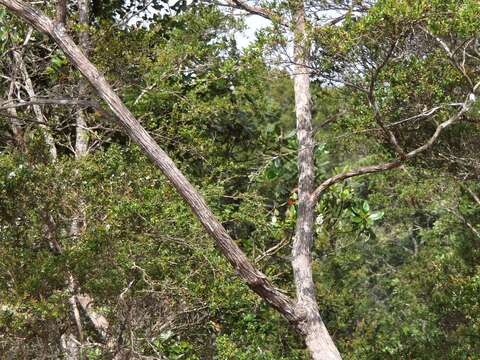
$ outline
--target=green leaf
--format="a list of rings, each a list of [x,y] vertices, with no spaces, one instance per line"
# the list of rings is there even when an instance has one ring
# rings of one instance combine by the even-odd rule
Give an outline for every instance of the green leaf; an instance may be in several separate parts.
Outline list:
[[[370,215],[369,216],[368,218],[373,221],[377,221],[383,218],[384,216],[384,212],[382,211],[378,211],[380,212],[375,212]]]
[[[267,179],[270,180],[272,180],[276,178],[277,176],[277,172],[273,166],[269,166],[266,170],[265,174]]]
[[[370,209],[369,205],[367,201],[364,201],[363,206],[363,210],[367,213],[368,213]]]

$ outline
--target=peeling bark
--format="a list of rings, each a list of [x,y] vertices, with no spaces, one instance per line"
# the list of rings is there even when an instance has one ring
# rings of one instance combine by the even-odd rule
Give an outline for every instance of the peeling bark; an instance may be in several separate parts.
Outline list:
[[[88,148],[89,136],[87,126],[87,116],[83,109],[79,108],[76,114],[76,133],[75,152],[75,156],[78,160],[82,158],[88,153]],[[90,51],[88,28],[89,23],[89,0],[78,0],[80,32],[79,35],[79,46],[87,57]],[[88,91],[88,84],[82,79],[79,84],[79,98],[84,98]]]
[[[310,73],[308,65],[310,49],[306,33],[306,22],[303,0],[296,4],[294,12],[294,79],[295,109],[297,125],[298,150],[298,168],[299,172],[298,189],[298,205],[296,229],[292,252],[292,264],[297,298],[296,311],[301,320],[299,325],[305,337],[305,341],[313,359],[319,360],[342,359],[321,318],[315,295],[315,286],[313,278],[311,252],[314,235],[315,213],[315,203],[312,198],[315,188],[315,174],[314,151],[315,144],[311,110]]]

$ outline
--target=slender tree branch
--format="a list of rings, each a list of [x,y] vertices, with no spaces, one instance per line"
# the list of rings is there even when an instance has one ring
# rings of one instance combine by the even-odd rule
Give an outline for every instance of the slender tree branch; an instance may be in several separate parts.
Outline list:
[[[56,6],[56,20],[57,22],[65,25],[66,21],[67,13],[67,0],[58,0]]]
[[[466,190],[475,201],[478,206],[480,206],[480,197],[469,188],[469,187],[465,185],[461,186]]]
[[[463,76],[467,81],[471,87],[474,87],[474,83],[468,74],[465,68],[465,63],[464,61],[460,64],[455,57],[455,55],[458,50],[456,48],[453,52],[448,45],[443,39],[436,35],[426,28],[420,25],[420,29],[434,39],[446,53],[451,63]],[[463,46],[464,48],[464,52],[465,54],[466,48],[472,39],[470,39],[463,43],[459,48]]]
[[[290,233],[289,235],[282,239],[279,243],[268,249],[260,255],[255,258],[255,262],[257,263],[263,260],[264,258],[269,257],[275,254],[287,245],[288,245],[292,237],[293,233]]]
[[[374,117],[375,120],[387,137],[400,157],[401,159],[405,159],[405,152],[399,144],[393,131],[388,128],[385,124],[382,117],[378,104],[376,100],[375,91],[375,87],[377,79],[381,71],[385,67],[392,56],[395,49],[398,43],[398,39],[393,41],[384,59],[380,65],[374,70],[371,77],[368,95],[367,94],[368,101],[373,111]]]
[[[53,161],[56,161],[57,157],[57,151],[54,138],[53,137],[48,126],[42,124],[46,120],[42,110],[39,106],[33,104],[33,111],[42,130],[45,141],[49,148],[50,155]],[[23,58],[23,52],[14,51],[13,55],[24,81],[24,86],[26,91],[28,95],[32,98],[36,97],[34,86]],[[24,47],[28,44],[33,32],[33,28],[30,28],[27,33],[26,38],[24,42]]]
[[[91,100],[86,100],[70,98],[40,98],[36,97],[36,98],[23,102],[15,102],[7,101],[0,105],[0,110],[14,109],[18,108],[31,106],[36,105],[49,105],[72,106],[83,106],[93,108],[97,112],[103,117],[111,121],[117,121],[116,116],[110,112],[103,109],[99,102]]]
[[[266,19],[271,20],[272,20],[273,16],[273,14],[267,9],[263,8],[259,6],[251,5],[245,0],[227,0],[227,3],[232,7],[238,9],[243,10],[251,14],[260,16]]]
[[[458,209],[456,210],[451,209],[447,208],[446,210],[453,215],[467,226],[472,233],[478,238],[480,239],[480,232],[469,222],[466,219],[460,212]]]
[[[419,147],[411,151],[405,155],[404,159],[398,159],[394,161],[376,165],[363,167],[333,176],[323,182],[317,187],[312,196],[312,200],[315,204],[320,197],[329,187],[346,179],[362,175],[380,172],[396,168],[402,165],[405,160],[411,159],[414,157],[430,148],[436,142],[443,130],[458,121],[464,114],[470,110],[476,101],[476,97],[474,93],[470,93],[465,100],[462,106],[462,109],[447,120],[438,125],[434,133],[426,143]],[[476,89],[480,84],[480,82],[473,88]]]

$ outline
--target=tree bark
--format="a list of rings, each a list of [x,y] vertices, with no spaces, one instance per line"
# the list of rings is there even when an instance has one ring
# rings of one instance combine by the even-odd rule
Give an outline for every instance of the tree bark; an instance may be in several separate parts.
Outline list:
[[[56,9],[56,21],[61,23],[64,24],[66,23],[67,11],[67,0],[57,0]]]
[[[33,105],[34,114],[36,118],[39,123],[39,126],[42,130],[45,141],[48,147],[51,160],[55,162],[57,159],[57,151],[55,142],[50,130],[45,123],[47,122],[42,110],[39,105]],[[21,73],[25,84],[25,88],[30,98],[33,99],[37,96],[36,95],[33,85],[26,66],[21,53],[14,49],[13,55]]]
[[[17,145],[24,154],[26,150],[25,142],[23,136],[23,131],[21,127],[21,123],[19,122],[16,108],[6,108],[7,112],[11,117],[11,127],[14,138]],[[15,59],[11,59],[13,60],[11,75],[11,80],[8,92],[7,93],[7,103],[12,104],[14,100],[13,97],[15,91],[16,77],[17,68]]]
[[[79,106],[76,113],[76,134],[74,151],[76,160],[79,160],[88,154],[88,146],[89,140],[86,115],[81,106]],[[80,31],[79,40],[81,49],[87,54],[89,53],[89,39],[87,27],[89,24],[89,0],[79,0],[78,3],[79,15]],[[85,212],[83,199],[81,197],[78,193],[78,205],[72,218],[70,230],[70,234],[74,240],[82,233],[82,226],[85,222]],[[79,86],[78,90],[79,94],[79,98],[83,98],[88,89],[88,85],[83,79],[79,81]],[[74,174],[78,174],[78,170],[76,169]],[[71,296],[76,296],[73,292]],[[75,286],[71,289],[76,290]]]
[[[279,289],[272,285],[264,274],[254,267],[209,208],[204,199],[180,171],[172,160],[158,145],[134,117],[98,70],[87,58],[69,36],[61,23],[55,23],[40,12],[22,1],[14,0],[0,0],[0,4],[4,5],[10,11],[29,23],[38,30],[50,36],[63,51],[77,69],[83,74],[116,116],[132,140],[137,143],[170,181],[190,207],[211,237],[215,240],[217,246],[235,269],[238,275],[248,286],[294,325],[298,324],[293,301]]]
[[[89,136],[87,126],[87,115],[80,107],[76,114],[76,133],[75,156],[78,160],[82,158],[88,153],[88,148]],[[79,37],[79,46],[87,57],[89,55],[90,49],[88,29],[89,23],[89,0],[79,0],[78,2],[80,30]],[[79,97],[84,98],[88,91],[88,84],[82,79],[79,84]]]
[[[299,0],[295,5],[293,14],[294,26],[294,80],[295,108],[297,125],[298,151],[298,169],[299,173],[298,190],[298,205],[296,229],[292,252],[292,263],[297,299],[296,308],[297,314],[301,317],[300,326],[305,336],[305,341],[313,359],[319,360],[342,359],[321,318],[315,295],[315,286],[313,278],[311,252],[314,236],[315,212],[315,203],[312,196],[315,189],[315,174],[314,151],[315,146],[314,133],[312,125],[309,59],[310,48],[307,37],[305,13],[303,0]]]

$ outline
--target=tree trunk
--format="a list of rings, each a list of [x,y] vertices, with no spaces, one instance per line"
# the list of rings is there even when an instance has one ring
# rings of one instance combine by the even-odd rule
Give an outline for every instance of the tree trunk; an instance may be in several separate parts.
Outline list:
[[[75,148],[74,150],[76,159],[79,160],[86,156],[88,152],[89,141],[89,137],[87,125],[87,115],[84,111],[81,106],[79,106],[76,113],[76,129]],[[79,0],[78,3],[80,31],[79,38],[79,46],[88,57],[90,45],[88,30],[89,22],[89,0]],[[78,237],[82,231],[82,228],[85,222],[85,215],[84,202],[80,195],[78,195],[78,206],[72,220],[70,232],[74,239]],[[78,88],[79,98],[82,99],[88,93],[88,84],[84,79],[80,79]]]
[[[312,196],[315,189],[315,172],[314,153],[315,145],[314,134],[312,125],[309,60],[309,46],[306,31],[306,22],[303,0],[296,4],[294,12],[294,85],[296,118],[297,124],[299,181],[298,186],[298,207],[295,237],[292,250],[292,265],[297,297],[296,311],[301,320],[299,325],[305,337],[307,346],[314,360],[342,359],[333,342],[320,316],[315,294],[315,286],[312,271],[311,249],[313,241],[315,218],[315,203]]]
[[[39,123],[39,127],[42,129],[44,138],[49,150],[51,160],[55,162],[57,159],[57,151],[55,142],[50,130],[46,124],[47,121],[40,106],[38,105],[33,105],[33,108],[36,119]],[[26,66],[21,53],[15,50],[13,51],[13,55],[21,73],[25,84],[25,88],[27,92],[30,99],[35,99],[36,95],[33,85]]]
[[[43,33],[48,34],[64,52],[76,68],[83,74],[114,113],[132,140],[138,144],[169,180],[189,206],[209,234],[215,241],[217,246],[235,269],[239,277],[255,292],[276,309],[293,324],[298,324],[293,301],[279,289],[272,285],[264,274],[255,268],[211,211],[203,198],[193,186],[180,171],[170,157],[165,153],[126,107],[118,96],[113,90],[104,77],[82,52],[67,33],[65,27],[60,23],[55,23],[34,8],[22,1],[14,0],[0,0],[1,4]]]
[[[76,132],[75,155],[78,160],[82,158],[88,153],[88,148],[89,136],[87,126],[87,117],[84,111],[80,107],[76,114]],[[79,0],[78,2],[80,30],[79,37],[79,46],[87,57],[88,56],[90,47],[88,30],[89,22],[89,0]],[[85,80],[82,79],[79,83],[79,97],[82,98],[88,93],[88,85]]]

